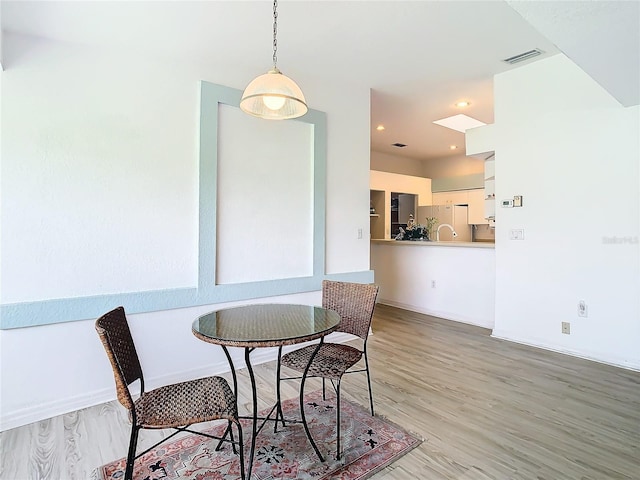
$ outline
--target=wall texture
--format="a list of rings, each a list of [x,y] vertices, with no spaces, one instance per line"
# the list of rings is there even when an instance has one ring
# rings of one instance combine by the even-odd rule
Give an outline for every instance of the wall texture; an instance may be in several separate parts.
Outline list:
[[[480,248],[420,245],[421,242],[372,242],[371,263],[376,272],[377,283],[380,287],[379,302],[439,317],[489,328],[494,327],[495,269],[495,253],[493,248]]]
[[[193,287],[198,275],[198,200],[199,84],[201,80],[242,89],[249,79],[235,77],[233,65],[222,65],[212,58],[207,66],[184,59],[156,59],[125,51],[111,51],[5,33],[3,45],[6,69],[0,77],[2,92],[2,303],[9,303],[152,289]],[[78,322],[0,331],[3,429],[115,398],[112,376],[93,327],[93,319]],[[369,270],[368,216],[369,186],[369,91],[336,85],[310,83],[303,88],[312,109],[327,112],[327,133],[325,274],[345,277]],[[220,350],[196,342],[189,329],[194,316],[216,305],[134,314],[131,320],[150,383],[216,372],[227,364]],[[255,237],[257,249],[261,237],[273,239],[284,232],[261,221],[259,231],[251,230],[253,211],[247,211],[237,225]],[[259,301],[295,301],[299,303],[320,303],[317,291]],[[237,186],[252,195],[245,181]],[[171,342],[171,356],[166,355],[167,342]],[[295,217],[288,224],[295,229]]]
[[[411,176],[426,177],[424,173],[424,163],[420,160],[405,157],[398,155],[392,155],[375,151],[370,151],[370,166],[371,170],[394,173]]]
[[[430,178],[435,179],[464,176],[484,173],[484,164],[481,158],[468,157],[464,155],[457,155],[448,157],[424,161],[422,175]]]
[[[523,196],[523,208],[496,208],[496,303],[495,336],[640,370],[640,170],[640,106],[624,108],[593,80],[562,54],[495,76],[495,116],[496,200]],[[510,229],[524,229],[524,241],[509,241]],[[588,318],[579,317],[577,305],[581,299],[587,303]],[[571,335],[561,334],[561,322],[571,322]]]

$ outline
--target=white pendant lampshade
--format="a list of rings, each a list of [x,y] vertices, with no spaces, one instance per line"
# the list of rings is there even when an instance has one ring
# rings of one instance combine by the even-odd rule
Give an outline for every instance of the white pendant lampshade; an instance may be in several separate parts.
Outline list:
[[[300,88],[293,80],[281,73],[278,69],[274,68],[267,73],[259,76],[249,83],[244,92],[239,107],[248,114],[265,119],[290,119],[299,117],[305,114],[308,110],[304,96]]]
[[[273,1],[273,68],[265,74],[259,76],[249,83],[242,96],[240,103],[240,107],[244,112],[263,119],[280,120],[296,118],[305,114],[308,110],[304,96],[298,85],[291,79],[281,73],[277,66],[277,0]]]

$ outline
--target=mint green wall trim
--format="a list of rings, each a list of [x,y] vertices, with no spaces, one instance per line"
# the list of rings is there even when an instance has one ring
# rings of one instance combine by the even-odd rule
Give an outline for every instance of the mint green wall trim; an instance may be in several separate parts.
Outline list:
[[[117,306],[124,305],[128,313],[139,313],[299,293],[320,290],[322,278],[327,278],[324,273],[325,256],[326,141],[326,113],[312,110],[296,121],[311,123],[313,127],[314,214],[313,229],[313,275],[309,277],[288,278],[228,285],[215,285],[216,253],[217,146],[218,116],[218,103],[238,107],[242,91],[202,81],[201,86],[201,101],[199,149],[200,153],[199,182],[199,244],[198,285],[191,288],[186,288],[79,297],[0,305],[0,329],[8,329],[92,319]],[[327,276],[333,279],[366,283],[373,282],[373,272],[368,270],[360,272],[348,272]]]
[[[478,174],[473,174],[461,176],[432,179],[432,192],[441,192],[472,189],[484,188],[484,176],[483,172]]]
[[[60,299],[14,304],[5,304],[0,307],[2,318],[2,330],[84,320],[95,319],[102,314],[120,305],[124,305],[128,313],[138,313],[196,306],[316,291],[321,290],[321,279],[326,278],[334,280],[361,283],[374,283],[374,271],[363,271],[307,277],[230,285],[220,285],[207,294],[197,289],[177,289],[82,297],[70,299]]]

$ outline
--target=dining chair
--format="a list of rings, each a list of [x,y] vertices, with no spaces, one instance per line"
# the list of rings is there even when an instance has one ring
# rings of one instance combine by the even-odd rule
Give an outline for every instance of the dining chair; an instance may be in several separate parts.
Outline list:
[[[131,480],[136,459],[180,432],[188,432],[219,440],[215,450],[219,449],[223,441],[231,443],[234,454],[239,448],[241,477],[245,479],[242,430],[238,415],[236,398],[227,381],[223,377],[213,376],[167,385],[145,392],[143,372],[123,307],[119,307],[101,316],[96,322],[95,326],[111,364],[114,375],[118,400],[128,411],[132,426],[126,464],[124,480]],[[177,431],[136,456],[138,434],[141,429],[170,429]],[[225,418],[229,423],[222,438],[198,431],[189,429],[191,425]],[[139,393],[133,397],[131,386],[139,380]],[[234,440],[232,424],[236,424],[238,440]]]
[[[369,395],[371,414],[374,415],[373,399],[367,347],[367,342],[379,287],[375,285],[325,280],[322,283],[322,307],[336,311],[340,315],[341,321],[336,331],[354,335],[362,339],[362,348],[345,344],[323,342],[309,366],[309,361],[318,345],[309,345],[282,355],[280,350],[278,359],[280,364],[303,374],[308,365],[307,377],[321,377],[323,381],[323,399],[326,399],[325,381],[330,380],[336,394],[336,412],[337,438],[336,459],[340,459],[340,388],[343,375],[358,372],[366,372]],[[278,366],[278,389],[280,380],[297,379],[301,377],[281,377]],[[364,357],[364,368],[353,368]],[[305,395],[301,387],[300,399]]]

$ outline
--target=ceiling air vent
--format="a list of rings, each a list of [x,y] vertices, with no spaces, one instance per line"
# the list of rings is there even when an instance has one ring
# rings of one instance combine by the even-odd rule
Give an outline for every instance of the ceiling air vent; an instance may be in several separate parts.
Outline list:
[[[396,143],[392,144],[392,146],[400,148],[403,148],[407,146],[406,144],[399,143]]]
[[[538,49],[534,49],[511,57],[503,60],[502,61],[509,64],[515,64],[529,59],[540,55],[544,52]]]

